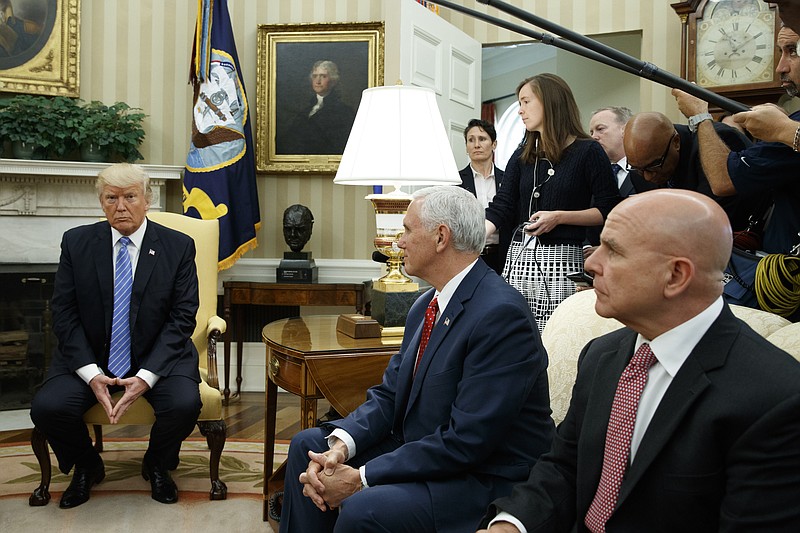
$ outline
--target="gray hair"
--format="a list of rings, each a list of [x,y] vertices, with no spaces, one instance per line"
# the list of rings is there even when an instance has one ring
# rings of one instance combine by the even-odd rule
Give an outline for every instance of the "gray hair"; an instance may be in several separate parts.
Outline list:
[[[338,83],[340,76],[338,66],[333,61],[327,60],[321,60],[314,63],[309,76],[318,68],[326,70],[328,74],[329,79],[334,82]]]
[[[592,113],[592,117],[593,116],[600,112],[605,111],[609,111],[615,115],[615,119],[619,124],[624,126],[633,115],[633,112],[629,108],[622,106],[609,106],[607,107],[599,108]]]
[[[451,231],[453,246],[459,252],[474,253],[478,254],[482,251],[485,241],[485,211],[476,197],[461,187],[455,186],[434,186],[415,191],[411,197],[415,200],[423,200],[420,207],[420,222],[426,230],[431,231],[441,224],[447,226]]]
[[[109,166],[99,173],[95,184],[98,195],[98,197],[102,197],[103,191],[106,186],[122,188],[126,188],[139,185],[145,196],[147,203],[151,203],[153,195],[152,189],[149,182],[149,176],[141,166],[127,163],[118,163]]]

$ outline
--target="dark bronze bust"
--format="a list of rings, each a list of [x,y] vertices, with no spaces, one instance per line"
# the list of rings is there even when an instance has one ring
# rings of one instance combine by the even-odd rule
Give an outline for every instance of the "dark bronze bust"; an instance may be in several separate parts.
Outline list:
[[[285,209],[283,217],[283,232],[285,241],[293,252],[300,252],[311,237],[314,220],[313,215],[307,207],[299,204],[295,204]]]

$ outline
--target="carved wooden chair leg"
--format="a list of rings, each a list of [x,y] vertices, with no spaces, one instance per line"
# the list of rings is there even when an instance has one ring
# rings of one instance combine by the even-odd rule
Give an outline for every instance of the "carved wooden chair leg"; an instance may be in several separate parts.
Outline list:
[[[49,487],[51,479],[51,463],[49,449],[45,435],[35,427],[31,435],[31,445],[40,467],[41,475],[40,485],[35,489],[29,498],[29,506],[43,506],[48,504],[51,498],[49,491]]]
[[[102,425],[98,424],[94,424],[93,426],[95,437],[95,442],[94,446],[95,450],[99,453],[103,453],[103,440]]]
[[[211,485],[210,500],[225,500],[227,497],[227,485],[219,478],[219,466],[222,452],[226,440],[227,428],[224,420],[217,421],[199,421],[198,426],[202,435],[206,437],[208,445],[210,449],[210,457],[209,461]]]

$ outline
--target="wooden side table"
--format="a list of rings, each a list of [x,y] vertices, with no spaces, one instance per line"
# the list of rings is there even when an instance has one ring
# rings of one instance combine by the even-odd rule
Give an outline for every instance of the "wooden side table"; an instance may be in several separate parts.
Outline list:
[[[262,339],[266,346],[267,373],[265,409],[264,486],[263,520],[268,521],[269,495],[283,487],[284,465],[273,471],[276,422],[277,390],[279,386],[300,397],[301,413],[300,419],[301,429],[313,427],[316,420],[317,399],[325,397],[343,417],[363,402],[367,388],[379,384],[390,357],[398,351],[402,339],[398,337],[354,339],[336,331],[337,315],[319,315],[278,320],[267,325],[262,329]]]
[[[244,336],[243,307],[250,305],[301,306],[353,306],[358,313],[362,312],[364,304],[364,285],[360,283],[350,284],[346,283],[334,284],[317,283],[309,284],[295,284],[231,280],[223,282],[223,290],[224,318],[227,323],[227,331],[225,335],[224,365],[225,371],[223,402],[227,405],[230,395],[230,374],[231,344],[235,342],[237,347],[236,376],[236,397],[240,393],[242,378],[242,356]],[[234,319],[230,320],[232,311]]]

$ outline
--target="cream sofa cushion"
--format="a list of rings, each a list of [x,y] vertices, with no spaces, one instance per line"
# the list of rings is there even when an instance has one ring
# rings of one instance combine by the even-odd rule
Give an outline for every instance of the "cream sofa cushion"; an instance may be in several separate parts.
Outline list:
[[[552,415],[556,425],[562,421],[568,409],[577,372],[577,363],[581,350],[591,340],[624,326],[618,320],[600,317],[595,311],[596,294],[594,290],[582,290],[563,300],[555,310],[543,331],[542,339],[549,358],[548,374]],[[731,305],[732,312],[761,335],[800,360],[800,323],[792,324],[784,318],[765,311],[739,306]]]

